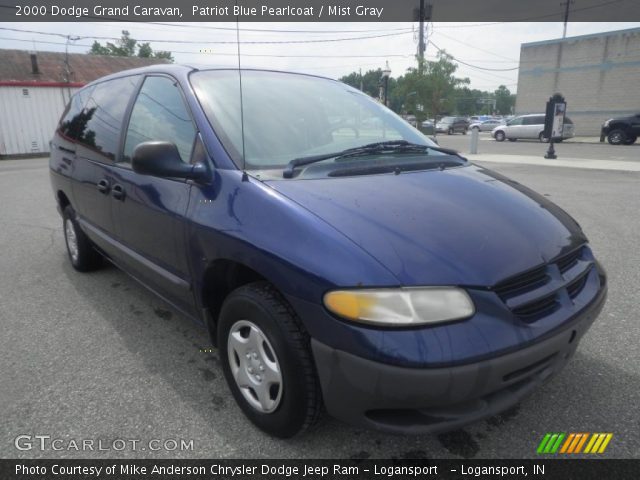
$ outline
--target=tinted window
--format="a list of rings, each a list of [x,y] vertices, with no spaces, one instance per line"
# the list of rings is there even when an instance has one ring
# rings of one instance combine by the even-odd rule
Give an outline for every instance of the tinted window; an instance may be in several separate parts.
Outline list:
[[[543,122],[539,122],[539,117],[535,116],[533,117],[524,117],[523,120],[523,125],[536,125],[540,123],[544,123],[544,120],[541,121]]]
[[[509,121],[507,125],[511,126],[522,125],[523,123],[523,117],[519,117]]]
[[[566,124],[573,124],[572,120],[569,117],[565,117],[564,122]]]
[[[176,145],[183,161],[189,162],[196,132],[187,108],[178,87],[174,81],[166,77],[148,77],[145,81],[135,102],[130,119],[125,144],[123,161],[130,161],[132,153],[136,146],[142,142],[155,140],[172,142]]]
[[[94,90],[85,107],[86,123],[81,140],[84,145],[101,153],[106,157],[113,160],[118,152],[120,133],[126,108],[139,78],[138,76],[131,76],[103,82],[97,85]]]
[[[94,87],[88,87],[77,92],[73,95],[66,110],[66,112],[60,122],[59,128],[59,132],[70,139],[75,140],[81,139],[85,129],[86,129],[86,113],[84,107]]]

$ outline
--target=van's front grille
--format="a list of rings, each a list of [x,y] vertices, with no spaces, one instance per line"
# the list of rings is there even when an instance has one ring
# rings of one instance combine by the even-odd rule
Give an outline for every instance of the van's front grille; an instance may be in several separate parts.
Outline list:
[[[545,264],[507,279],[491,288],[501,299],[517,318],[527,323],[532,323],[551,314],[560,307],[562,295],[567,296],[572,300],[579,296],[586,284],[590,272],[594,265],[593,258],[588,247],[585,245],[556,258]]]

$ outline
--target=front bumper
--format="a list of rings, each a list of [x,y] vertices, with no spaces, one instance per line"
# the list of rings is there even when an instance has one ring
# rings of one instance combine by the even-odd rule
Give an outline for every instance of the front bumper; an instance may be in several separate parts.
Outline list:
[[[600,142],[604,142],[609,132],[609,129],[606,127],[602,126],[601,129],[600,138]]]
[[[547,338],[507,354],[465,365],[437,368],[410,368],[394,366],[368,360],[328,346],[313,339],[311,344],[321,384],[325,406],[329,414],[347,423],[397,433],[423,434],[456,429],[464,425],[498,413],[515,405],[564,367],[577,348],[579,341],[601,311],[607,295],[604,287],[589,306]]]

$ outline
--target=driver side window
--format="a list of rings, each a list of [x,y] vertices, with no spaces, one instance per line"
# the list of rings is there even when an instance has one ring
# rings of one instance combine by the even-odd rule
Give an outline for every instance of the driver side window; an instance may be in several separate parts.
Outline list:
[[[138,144],[148,141],[169,141],[176,145],[182,159],[185,163],[189,163],[193,147],[196,131],[176,82],[167,77],[152,76],[146,78],[132,110],[126,136],[123,161],[130,162],[133,151]]]

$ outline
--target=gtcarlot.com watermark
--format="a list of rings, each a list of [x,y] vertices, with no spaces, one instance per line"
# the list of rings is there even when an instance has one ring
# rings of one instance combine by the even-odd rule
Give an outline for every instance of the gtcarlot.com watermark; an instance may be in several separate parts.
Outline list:
[[[144,440],[133,438],[99,439],[76,439],[56,438],[49,435],[37,434],[39,435],[22,434],[14,438],[14,445],[17,450],[24,451],[38,450],[43,451],[103,451],[107,452],[120,451],[194,451],[194,440],[178,438]]]

